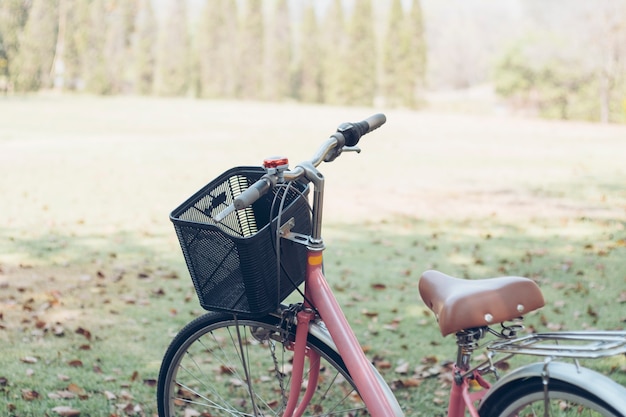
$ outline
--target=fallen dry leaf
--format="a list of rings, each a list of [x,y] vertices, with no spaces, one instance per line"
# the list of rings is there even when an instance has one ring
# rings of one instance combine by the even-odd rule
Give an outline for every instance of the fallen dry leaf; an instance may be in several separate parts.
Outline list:
[[[372,318],[376,317],[380,314],[377,312],[365,310],[363,310],[362,313],[364,315],[367,317]]]
[[[157,380],[155,379],[144,379],[143,382],[143,384],[148,386],[151,387],[155,387],[157,384]]]
[[[91,341],[92,336],[90,331],[83,328],[82,327],[78,327],[75,332],[77,334],[84,336],[87,340]]]
[[[201,416],[200,412],[190,408],[186,408],[184,411],[184,417],[197,417]]]
[[[390,369],[392,366],[391,362],[385,359],[378,357],[373,357],[373,362],[376,368],[381,369]]]
[[[67,388],[68,391],[77,395],[80,399],[84,399],[88,398],[87,392],[81,387],[73,383],[71,383]]]
[[[408,362],[404,362],[395,368],[395,372],[403,375],[408,373],[409,368],[409,364]]]
[[[220,365],[219,373],[222,374],[226,374],[230,375],[235,373],[235,370],[231,367],[229,367],[225,365]]]
[[[40,395],[37,391],[28,389],[22,389],[22,399],[26,401],[32,401],[37,399],[41,396]]]
[[[68,406],[57,406],[52,409],[52,411],[63,417],[76,417],[80,416],[81,412],[78,410]]]
[[[76,359],[69,361],[67,364],[71,367],[81,367],[83,366],[83,362],[82,361],[78,359]]]
[[[116,400],[117,398],[115,394],[109,391],[106,391],[105,389],[104,394],[108,401]]]
[[[407,379],[402,379],[396,380],[391,383],[391,386],[392,390],[396,390],[409,388],[416,387],[420,386],[421,382],[422,381],[416,378],[405,378]]]
[[[438,359],[437,357],[433,355],[423,357],[420,361],[420,363],[425,364],[434,364],[438,363]]]
[[[55,400],[64,399],[72,399],[76,398],[76,394],[73,393],[67,390],[61,390],[63,391],[59,391],[48,393],[48,398]]]

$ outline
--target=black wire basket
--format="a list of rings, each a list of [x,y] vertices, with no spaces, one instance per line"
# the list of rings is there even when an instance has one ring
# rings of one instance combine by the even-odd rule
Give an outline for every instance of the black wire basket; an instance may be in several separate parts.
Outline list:
[[[212,218],[233,202],[234,198],[259,179],[266,172],[260,167],[237,167],[227,171],[201,189],[171,213],[170,218],[174,225],[201,306],[207,310],[223,311],[254,316],[261,316],[275,310],[281,302],[303,282],[306,268],[306,246],[284,239],[277,242],[276,229],[293,218],[296,222],[291,231],[308,235],[311,227],[310,209],[307,198],[308,186],[299,182],[275,187],[250,207],[231,213],[218,224]]]

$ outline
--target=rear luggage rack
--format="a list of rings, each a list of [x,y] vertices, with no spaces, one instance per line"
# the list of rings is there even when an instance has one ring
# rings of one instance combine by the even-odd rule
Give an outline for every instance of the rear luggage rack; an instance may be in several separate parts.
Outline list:
[[[626,331],[577,331],[573,332],[560,332],[538,333],[514,339],[490,344],[487,349],[494,352],[517,354],[524,354],[537,356],[585,359],[593,359],[626,353]]]

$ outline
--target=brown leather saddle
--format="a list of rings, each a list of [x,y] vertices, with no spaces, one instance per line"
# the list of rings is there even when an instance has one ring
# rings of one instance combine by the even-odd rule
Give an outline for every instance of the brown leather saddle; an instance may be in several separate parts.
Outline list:
[[[419,291],[424,302],[436,315],[442,335],[446,335],[467,329],[486,326],[512,320],[544,306],[545,302],[542,293],[535,282],[528,278],[511,276],[487,279],[471,280],[456,278],[431,269],[423,273],[419,283]]]

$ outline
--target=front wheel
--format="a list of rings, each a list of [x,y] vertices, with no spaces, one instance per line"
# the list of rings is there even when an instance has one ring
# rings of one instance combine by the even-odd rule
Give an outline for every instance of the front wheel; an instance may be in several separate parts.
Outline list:
[[[550,416],[569,417],[597,416],[610,417],[624,417],[615,410],[607,403],[581,388],[560,380],[550,380],[548,387],[548,397],[547,402],[544,394],[544,390],[541,378],[533,377],[508,384],[502,388],[503,395],[491,399],[480,407],[480,417]]]
[[[163,359],[159,376],[157,392],[158,411],[160,417],[192,416],[281,416],[287,402],[291,378],[291,364],[293,352],[288,349],[295,337],[295,329],[281,327],[281,320],[273,315],[257,319],[238,319],[230,315],[210,313],[193,320],[173,339]],[[310,416],[349,416],[366,415],[367,412],[341,359],[333,349],[310,335],[306,347],[320,354],[321,362],[317,389],[305,413]],[[306,361],[302,387],[306,388],[308,377],[308,361]]]

